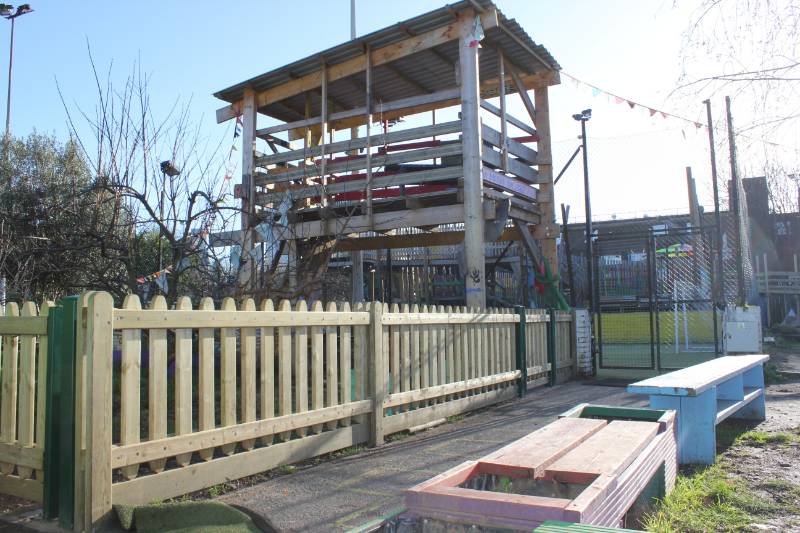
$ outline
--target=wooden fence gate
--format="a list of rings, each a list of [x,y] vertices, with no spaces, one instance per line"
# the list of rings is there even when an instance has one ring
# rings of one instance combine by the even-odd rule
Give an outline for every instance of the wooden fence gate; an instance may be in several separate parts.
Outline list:
[[[207,297],[194,309],[189,298],[184,297],[170,310],[163,297],[156,297],[145,310],[136,296],[130,296],[116,309],[109,293],[92,292],[39,307],[25,302],[21,315],[12,303],[0,321],[2,348],[0,411],[0,491],[44,502],[45,514],[78,531],[90,530],[108,518],[113,504],[140,504],[171,498],[284,465],[361,444],[381,445],[385,436],[522,395],[530,388],[569,377],[576,367],[571,313],[516,309],[477,310],[463,308],[334,303],[281,303],[224,300],[219,308]]]

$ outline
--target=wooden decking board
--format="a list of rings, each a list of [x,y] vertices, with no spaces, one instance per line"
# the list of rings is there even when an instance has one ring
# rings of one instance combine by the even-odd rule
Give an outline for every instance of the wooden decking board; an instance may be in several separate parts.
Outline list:
[[[682,396],[695,396],[734,375],[739,374],[768,360],[770,356],[762,354],[730,356],[713,359],[703,363],[634,383],[628,386],[628,392],[634,393]]]
[[[568,482],[585,482],[595,475],[614,475],[625,469],[650,442],[658,432],[659,424],[654,422],[626,421],[612,421],[612,422],[549,466],[546,470],[546,476]]]
[[[532,469],[531,477],[538,476],[548,466],[605,427],[608,423],[604,420],[572,418],[562,418],[502,448],[480,460],[481,464],[501,467]]]

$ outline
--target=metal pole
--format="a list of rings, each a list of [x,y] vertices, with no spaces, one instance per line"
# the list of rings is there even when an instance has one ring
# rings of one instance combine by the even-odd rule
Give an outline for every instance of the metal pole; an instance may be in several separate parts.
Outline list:
[[[726,114],[728,130],[729,152],[729,156],[731,169],[731,188],[730,197],[732,205],[732,211],[735,218],[736,258],[737,282],[737,304],[743,306],[745,302],[744,271],[743,267],[742,246],[742,227],[740,218],[741,214],[739,191],[739,180],[736,157],[735,142],[731,109],[731,101],[729,96],[726,96]]]
[[[356,37],[356,9],[355,0],[351,0],[350,4],[351,8],[351,40],[354,40]]]
[[[595,313],[593,271],[593,266],[592,259],[593,251],[592,236],[593,230],[591,216],[591,207],[589,181],[588,166],[588,158],[586,132],[586,120],[581,120],[582,145],[584,180],[585,204],[585,224],[586,240],[585,247],[587,271],[588,297],[588,306],[590,313]]]
[[[722,232],[719,193],[714,136],[713,125],[710,100],[705,100],[707,115],[711,167],[713,195],[714,202],[717,248],[718,291],[716,303],[721,306],[724,302],[725,298],[724,289],[724,270],[723,265]]]
[[[15,17],[11,17],[11,35],[10,39],[9,62],[8,87],[7,92],[7,106],[6,121],[5,136],[8,137],[10,130],[10,115],[12,76],[13,54],[14,35],[15,21]]]

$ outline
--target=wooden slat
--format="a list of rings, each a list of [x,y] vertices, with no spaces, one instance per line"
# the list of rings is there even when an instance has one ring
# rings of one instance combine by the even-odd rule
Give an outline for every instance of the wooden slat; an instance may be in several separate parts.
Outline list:
[[[405,392],[411,390],[412,384],[411,374],[412,370],[411,345],[411,332],[409,326],[394,326],[393,328],[399,331],[400,339],[400,385],[394,390]],[[400,311],[407,314],[410,311],[408,303],[404,303]]]
[[[2,387],[0,407],[0,442],[10,443],[16,441],[17,401],[18,356],[19,348],[19,336],[6,335],[2,339]],[[9,302],[6,306],[6,319],[14,319],[19,316],[19,309],[17,303]],[[14,469],[14,464],[0,462],[0,471],[4,474],[11,474]]]
[[[330,420],[337,420],[352,416],[362,415],[371,411],[371,402],[366,399],[351,403],[261,420],[173,437],[131,445],[112,448],[112,468],[119,468],[136,462],[170,457],[177,454],[191,452],[200,449],[231,445],[248,440],[253,440],[280,432],[289,432],[314,425],[319,425]]]
[[[461,130],[461,121],[452,121],[434,125],[418,127],[371,136],[371,146],[381,146],[394,143],[455,133]],[[322,151],[320,146],[313,146],[308,148],[275,154],[267,155],[256,160],[256,165],[264,167],[268,165],[287,162],[321,156]],[[325,152],[329,154],[346,151],[360,150],[367,147],[369,141],[366,136],[328,144]]]
[[[42,449],[26,446],[21,446],[18,444],[0,443],[0,462],[26,467],[31,470],[35,470],[39,471],[43,469],[44,453]]]
[[[306,313],[298,317],[296,313],[280,311],[231,311],[223,309],[218,311],[145,310],[141,311],[119,310],[115,311],[114,328],[118,330],[129,329],[161,329],[210,327],[214,328],[271,327],[353,324],[369,324],[369,314],[353,312],[347,313]]]
[[[326,392],[325,403],[326,407],[334,406],[339,404],[338,397],[339,388],[338,381],[338,354],[337,331],[336,327],[325,327],[325,371],[326,383],[325,394]],[[336,302],[329,302],[326,311],[332,313],[337,312]],[[327,429],[334,429],[338,423],[335,422],[326,424]]]
[[[352,352],[351,348],[352,330],[351,326],[339,326],[339,369],[340,401],[343,405],[352,401],[351,392],[351,372],[352,364],[351,360]],[[339,304],[339,310],[349,312],[350,308],[349,303],[344,302]],[[345,426],[350,424],[350,418],[345,418],[341,420],[341,424]]]
[[[294,328],[294,350],[293,357],[295,388],[295,408],[294,412],[299,413],[307,412],[309,403],[308,376],[308,331],[306,327],[300,326]],[[296,312],[302,314],[308,311],[306,300],[299,300],[296,304]],[[299,428],[297,431],[298,436],[302,437],[306,436],[307,432],[305,428]]]
[[[176,434],[192,433],[192,392],[193,388],[192,379],[192,358],[193,346],[191,329],[175,329],[175,359],[174,364],[175,372],[174,376],[175,380],[175,430]],[[192,304],[191,299],[185,296],[178,299],[176,308],[180,310],[192,310]],[[191,454],[175,456],[177,464],[181,466],[187,466],[191,459]]]
[[[421,331],[419,327],[411,328],[411,358],[413,381],[412,390],[417,390],[421,388],[422,384],[421,375],[422,369],[420,356],[420,335]],[[420,315],[420,310],[418,304],[413,304],[411,310],[411,314]],[[386,315],[381,319],[386,323],[391,323],[386,321]],[[417,404],[412,404],[412,407],[417,407]]]
[[[354,367],[353,371],[354,387],[354,401],[359,401],[367,398],[366,389],[366,375],[368,336],[368,330],[366,326],[355,327],[353,346],[354,353],[353,355]],[[359,302],[355,304],[354,310],[359,312],[367,310],[367,305],[363,302]],[[353,419],[360,424],[366,424],[366,416],[362,415]]]
[[[546,183],[545,179],[539,175],[538,171],[516,159],[510,158],[508,162],[508,173],[512,174],[532,184],[537,184]],[[501,168],[502,164],[501,154],[494,150],[488,149],[484,149],[481,154],[482,160],[489,165],[496,168]]]
[[[140,396],[141,382],[141,330],[133,329],[122,331],[121,358],[120,394],[120,445],[134,444],[140,442],[140,433],[142,424],[140,410],[141,400]],[[141,310],[141,303],[139,297],[132,294],[126,296],[123,302],[123,309]],[[132,465],[122,469],[122,476],[126,479],[134,479],[138,474],[138,465]]]
[[[482,172],[485,186],[490,187],[494,187],[502,191],[513,194],[520,199],[530,203],[534,202],[538,197],[538,190],[530,185],[519,180],[517,178],[503,175],[488,167],[483,167]]]
[[[597,475],[616,475],[629,465],[643,448],[648,445],[658,432],[659,424],[655,422],[629,421],[614,420],[549,466],[545,472],[548,477],[566,482],[583,483]]]
[[[170,470],[158,475],[141,477],[135,480],[113,484],[114,503],[134,505],[146,504],[196,491],[221,483],[262,472],[284,464],[295,463],[304,459],[328,453],[364,442],[367,438],[367,427],[359,425],[349,427],[265,448],[259,448],[251,451],[217,459],[209,463],[197,463],[184,468]]]
[[[430,332],[430,328],[428,324],[432,322],[427,322],[419,325],[420,331],[420,387],[424,389],[430,386],[430,346],[429,342]],[[429,314],[429,309],[427,305],[423,305],[421,311],[421,316]]]
[[[324,384],[325,386],[324,369],[324,329],[320,326],[312,326],[311,331],[311,406],[312,410],[322,409],[325,405]],[[310,309],[314,312],[323,312],[323,304],[319,301],[315,301]],[[320,424],[312,427],[312,432],[319,433],[324,427]]]
[[[508,152],[517,157],[521,163],[529,165],[537,165],[537,151],[513,139],[507,137],[506,142]],[[488,143],[498,148],[502,149],[502,137],[501,133],[484,124],[481,129],[483,142]]]
[[[227,327],[220,330],[220,421],[222,426],[234,426],[237,422],[237,341],[236,328]],[[227,297],[222,301],[222,310],[236,313],[236,304],[233,298]],[[222,448],[222,452],[226,455],[234,454],[235,445],[227,445]]]
[[[520,318],[516,315],[507,315],[496,313],[481,312],[476,309],[470,312],[462,313],[431,312],[427,313],[423,312],[416,312],[412,309],[411,313],[387,313],[383,318],[384,324],[393,325],[408,324],[419,325],[442,324],[468,324],[491,323],[517,323]]]
[[[256,369],[256,332],[254,328],[242,328],[240,334],[241,356],[240,364],[241,370],[240,378],[241,390],[241,408],[240,421],[245,422],[251,422],[256,420],[256,408],[257,404],[256,389],[257,374]],[[256,311],[254,299],[248,298],[244,302],[242,307],[244,311]],[[248,440],[242,442],[242,447],[246,450],[252,449],[255,444],[255,440]]]
[[[37,317],[33,316],[27,317],[22,317],[6,314],[6,317],[13,317],[13,319],[0,317],[0,335],[47,335],[47,321],[46,317]],[[8,305],[13,304],[10,301]],[[17,305],[15,302],[13,305]]]
[[[507,122],[513,125],[531,135],[537,135],[536,129],[524,122],[506,113],[506,118]],[[481,100],[480,107],[500,117],[502,113],[500,109],[489,102],[485,100]]]
[[[215,363],[215,334],[213,328],[199,328],[198,333],[198,426],[200,431],[209,430],[215,428],[215,385],[214,381]],[[214,310],[214,302],[209,296],[200,300],[199,309],[203,311]],[[199,455],[203,461],[209,461],[213,456],[213,448],[199,450]]]
[[[532,122],[536,125],[537,121],[537,114],[532,101],[527,93],[527,89],[517,70],[509,63],[508,67],[512,80]]]
[[[292,414],[292,371],[291,367],[292,357],[292,330],[290,325],[285,325],[278,328],[278,343],[279,351],[278,358],[279,390],[278,394],[279,402],[279,407],[278,412],[280,416],[286,416]],[[279,310],[286,312],[291,311],[291,303],[287,300],[282,300],[279,305]],[[284,430],[279,436],[281,440],[285,441],[289,440],[290,432]]]
[[[260,380],[261,402],[260,417],[265,420],[275,418],[275,329],[271,327],[262,327],[260,330],[261,335],[260,348],[260,355],[261,359],[260,370]],[[261,304],[261,312],[268,312],[273,310],[273,303],[271,299],[264,299]],[[273,441],[273,435],[271,434],[264,437],[260,440],[261,444],[265,446],[271,445]]]
[[[451,325],[439,325],[438,350],[438,356],[437,360],[438,364],[437,379],[437,384],[442,385],[447,383],[448,381],[446,377],[448,345],[448,333],[451,329]],[[439,305],[437,311],[441,314],[445,314],[447,311],[443,305]]]
[[[149,331],[148,396],[148,435],[150,440],[157,440],[165,437],[167,433],[167,398],[168,392],[167,377],[168,355],[167,334],[166,330],[158,329]],[[150,309],[158,311],[167,309],[167,304],[165,299],[161,294],[151,300]],[[164,460],[149,462],[149,468],[155,472],[161,472],[166,464]]]
[[[18,421],[18,442],[20,446],[29,447],[34,445],[36,389],[36,363],[37,337],[30,335],[23,335],[20,340],[19,353],[19,376]],[[30,301],[23,302],[21,317],[35,317],[37,313],[36,304]],[[16,472],[21,479],[29,479],[33,473],[33,469],[19,465]]]
[[[444,396],[482,388],[515,380],[519,377],[521,371],[515,370],[509,372],[499,373],[494,375],[470,379],[447,384],[432,386],[425,388],[392,394],[387,396],[384,402],[384,408],[387,408],[436,398],[440,398]]]
[[[37,479],[29,479],[23,480],[15,476],[4,475],[0,475],[0,493],[7,494],[35,502],[43,502],[43,482]]]
[[[390,327],[391,340],[389,373],[391,374],[391,387],[387,389],[387,394],[395,393],[401,390],[401,383],[402,379],[401,374],[400,339],[401,335],[399,326]],[[400,306],[395,302],[391,307],[391,313],[400,313]]]
[[[462,166],[448,166],[448,167],[410,172],[404,172],[372,178],[371,182],[372,186],[371,190],[392,187],[397,187],[405,185],[414,185],[457,180],[463,176]],[[330,183],[325,187],[329,194],[337,194],[364,190],[368,180],[364,178]],[[292,186],[287,189],[291,192],[292,199],[297,200],[307,198],[315,198],[320,196],[321,187],[318,183],[308,186],[304,185],[298,186]],[[257,195],[257,202],[262,205],[279,202],[286,196],[286,190]]]
[[[500,402],[508,400],[515,397],[516,391],[514,387],[507,387],[502,389],[474,395],[451,401],[400,413],[386,418],[383,425],[387,434],[392,433],[465,412],[482,408]]]
[[[460,142],[453,143],[431,148],[425,148],[385,154],[376,154],[372,156],[371,164],[373,168],[458,155],[462,152]],[[310,178],[322,176],[322,169],[320,165],[312,164],[289,170],[277,169],[270,172],[257,174],[256,182],[259,186],[305,178]],[[367,161],[365,157],[330,163],[325,170],[326,174],[330,174],[367,169]]]

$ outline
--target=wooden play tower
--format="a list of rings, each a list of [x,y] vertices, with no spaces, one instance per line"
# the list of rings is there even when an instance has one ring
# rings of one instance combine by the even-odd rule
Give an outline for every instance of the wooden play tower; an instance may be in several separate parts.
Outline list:
[[[217,111],[218,123],[242,116],[242,179],[236,190],[242,206],[241,230],[216,236],[215,244],[239,243],[244,259],[258,242],[268,242],[273,256],[264,262],[293,266],[290,283],[298,287],[311,282],[323,270],[332,252],[350,252],[358,266],[362,250],[463,245],[466,305],[486,306],[485,243],[520,239],[533,261],[557,275],[556,237],[561,229],[555,224],[548,87],[559,83],[559,65],[543,46],[537,45],[515,21],[504,16],[490,0],[460,1],[348,42],[219,91],[214,95],[229,104]],[[244,261],[238,279],[245,290],[256,285],[258,261]],[[523,119],[507,114],[507,96],[517,92],[528,114]],[[354,299],[359,299],[363,269],[353,268]],[[402,228],[419,228],[415,232],[397,231]]]

